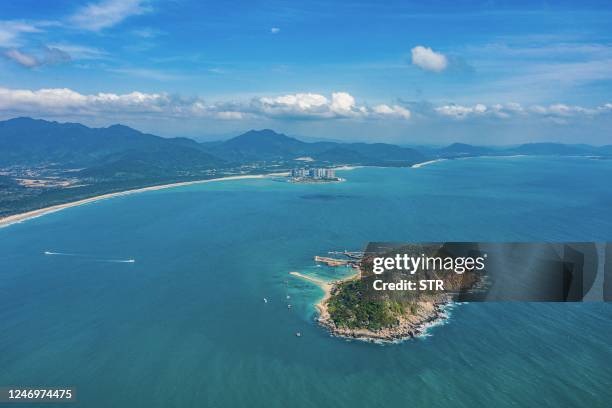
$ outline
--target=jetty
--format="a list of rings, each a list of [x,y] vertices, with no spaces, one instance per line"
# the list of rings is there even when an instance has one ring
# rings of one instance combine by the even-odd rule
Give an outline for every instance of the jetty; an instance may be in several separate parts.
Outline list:
[[[331,287],[331,283],[321,279],[298,272],[292,271],[293,272],[289,272],[289,274],[300,278],[311,282],[325,289],[326,288]]]
[[[355,261],[347,259],[342,259],[327,257],[319,256],[315,256],[314,258],[315,262],[319,262],[327,264],[329,266],[344,266],[349,265],[354,263]]]

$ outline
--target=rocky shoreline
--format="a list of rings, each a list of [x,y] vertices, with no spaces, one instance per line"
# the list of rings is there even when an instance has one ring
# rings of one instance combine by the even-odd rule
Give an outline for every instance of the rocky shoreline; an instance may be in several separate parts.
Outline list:
[[[428,329],[433,326],[440,324],[447,320],[449,316],[446,310],[452,303],[452,299],[448,298],[434,302],[423,302],[419,304],[419,313],[409,316],[402,316],[397,326],[374,331],[367,329],[353,329],[342,327],[337,327],[333,321],[331,320],[327,311],[327,304],[328,298],[323,300],[317,306],[320,312],[317,321],[330,332],[332,336],[336,337],[374,342],[394,343],[413,338],[419,337],[425,335]]]
[[[324,292],[324,296],[316,305],[318,312],[317,322],[329,331],[332,336],[350,339],[354,339],[372,342],[380,342],[393,343],[425,335],[429,328],[443,322],[449,318],[446,309],[453,303],[449,295],[441,295],[438,300],[419,302],[416,314],[401,316],[397,326],[382,329],[378,331],[373,331],[365,328],[353,329],[337,326],[331,318],[328,309],[328,303],[332,294],[340,284],[358,278],[359,273],[334,282],[329,282],[318,279],[296,272],[289,272],[292,275],[318,285]]]

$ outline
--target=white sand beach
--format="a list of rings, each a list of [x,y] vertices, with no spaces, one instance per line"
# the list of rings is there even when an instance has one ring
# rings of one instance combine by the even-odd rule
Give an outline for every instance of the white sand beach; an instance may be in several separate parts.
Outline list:
[[[417,163],[411,166],[411,168],[419,168],[435,163],[445,161],[448,159],[434,159],[436,160],[431,160],[419,163]]]
[[[67,203],[61,204],[9,216],[0,219],[0,228],[55,212],[65,209],[115,197],[139,193],[149,191],[153,191],[183,186],[221,181],[239,180],[246,179],[258,179],[268,177],[288,176],[288,173],[273,173],[271,174],[249,175],[232,176],[202,180],[174,183],[140,188],[118,192],[105,194]]]

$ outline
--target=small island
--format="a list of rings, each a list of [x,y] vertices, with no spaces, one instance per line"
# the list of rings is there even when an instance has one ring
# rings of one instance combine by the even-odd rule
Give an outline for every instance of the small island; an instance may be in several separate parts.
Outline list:
[[[481,276],[472,270],[460,275],[447,274],[444,278],[449,290],[444,292],[427,291],[411,292],[372,292],[372,281],[374,276],[369,273],[372,257],[359,252],[335,252],[335,258],[315,256],[315,262],[323,263],[329,266],[348,266],[354,268],[355,273],[338,280],[328,281],[297,272],[290,272],[290,274],[318,285],[325,293],[316,306],[319,313],[317,321],[335,336],[377,342],[395,342],[424,335],[429,327],[443,322],[448,316],[446,309],[452,305],[455,293],[478,286]]]

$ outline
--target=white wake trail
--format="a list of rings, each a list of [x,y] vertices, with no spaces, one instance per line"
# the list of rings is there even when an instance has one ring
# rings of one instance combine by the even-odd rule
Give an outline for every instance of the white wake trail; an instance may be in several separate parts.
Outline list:
[[[121,263],[135,263],[135,259],[102,259],[96,258],[95,259],[93,255],[83,254],[69,253],[49,251],[44,251],[42,254],[52,256],[66,256],[84,258],[89,259],[92,261],[98,262]]]
[[[82,256],[82,255],[70,253],[55,252],[49,251],[44,251],[44,254],[47,255],[65,256]]]

